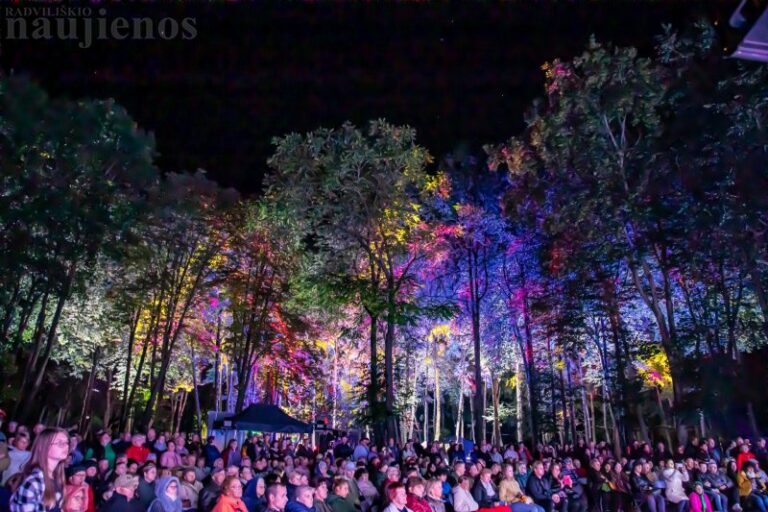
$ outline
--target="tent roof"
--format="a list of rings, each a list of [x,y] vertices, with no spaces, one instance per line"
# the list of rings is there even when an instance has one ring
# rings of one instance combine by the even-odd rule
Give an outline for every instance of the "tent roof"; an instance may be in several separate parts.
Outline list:
[[[311,433],[312,429],[311,425],[300,421],[288,415],[277,406],[268,404],[259,403],[250,405],[239,413],[229,418],[222,420],[224,425],[235,430],[248,430],[261,432],[288,433]]]

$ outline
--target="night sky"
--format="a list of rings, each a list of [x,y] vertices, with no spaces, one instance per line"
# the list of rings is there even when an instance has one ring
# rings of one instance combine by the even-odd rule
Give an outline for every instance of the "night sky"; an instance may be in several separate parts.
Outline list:
[[[659,1],[543,2],[523,0],[509,3],[408,3],[404,4],[348,3],[213,4],[190,6],[118,6],[106,4],[109,16],[196,16],[198,33],[194,41],[100,41],[86,51],[67,41],[2,42],[2,70],[29,74],[55,96],[114,98],[126,108],[142,127],[155,133],[163,171],[206,169],[217,182],[249,194],[259,192],[272,137],[294,131],[304,132],[320,126],[337,126],[347,119],[361,126],[369,119],[384,117],[393,123],[407,123],[418,129],[419,141],[437,157],[463,143],[473,147],[503,141],[523,128],[523,112],[542,91],[541,63],[554,58],[569,58],[582,51],[590,34],[623,45],[635,45],[648,54],[664,21],[681,27],[706,10],[699,4],[685,1],[665,2]]]

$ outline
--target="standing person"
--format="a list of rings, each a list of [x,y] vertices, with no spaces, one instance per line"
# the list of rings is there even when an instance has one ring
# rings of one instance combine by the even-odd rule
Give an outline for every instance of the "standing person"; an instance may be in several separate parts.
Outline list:
[[[231,476],[226,478],[222,484],[222,492],[212,512],[247,512],[247,508],[245,504],[242,500],[243,491],[243,487],[238,477]]]
[[[23,480],[21,484],[11,497],[9,508],[10,512],[57,512],[61,509],[65,484],[64,467],[69,455],[69,436],[65,430],[58,428],[49,428],[43,430],[37,437],[33,444],[29,459],[23,470]]]
[[[182,505],[179,496],[179,481],[177,477],[164,476],[158,479],[155,490],[156,498],[148,508],[148,512],[182,512]]]
[[[206,467],[213,468],[214,463],[217,459],[221,458],[221,452],[215,444],[215,437],[210,435],[207,439],[207,443],[203,450],[203,454],[205,461]]]
[[[241,454],[238,448],[238,441],[235,439],[231,439],[228,443],[227,447],[224,451],[221,456],[224,462],[225,466],[239,466],[242,460]]]

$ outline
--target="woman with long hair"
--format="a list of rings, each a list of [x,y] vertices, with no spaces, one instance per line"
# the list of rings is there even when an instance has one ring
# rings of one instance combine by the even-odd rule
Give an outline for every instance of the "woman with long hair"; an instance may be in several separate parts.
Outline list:
[[[58,428],[47,428],[38,435],[33,444],[30,457],[23,469],[23,482],[10,498],[10,512],[59,512],[62,506],[65,483],[64,467],[69,455],[69,436],[65,430]]]

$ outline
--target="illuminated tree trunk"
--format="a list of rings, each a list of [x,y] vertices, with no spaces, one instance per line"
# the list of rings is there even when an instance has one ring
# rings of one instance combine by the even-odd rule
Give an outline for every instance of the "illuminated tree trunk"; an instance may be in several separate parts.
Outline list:
[[[441,400],[440,379],[440,375],[438,361],[438,340],[433,340],[433,355],[434,377],[435,381],[434,386],[434,429],[433,427],[434,435],[434,440],[439,441],[441,432]]]
[[[523,442],[524,438],[525,413],[524,412],[525,407],[523,395],[523,386],[526,380],[523,374],[522,364],[519,357],[515,363],[516,386],[516,421],[517,441],[518,443]]]

